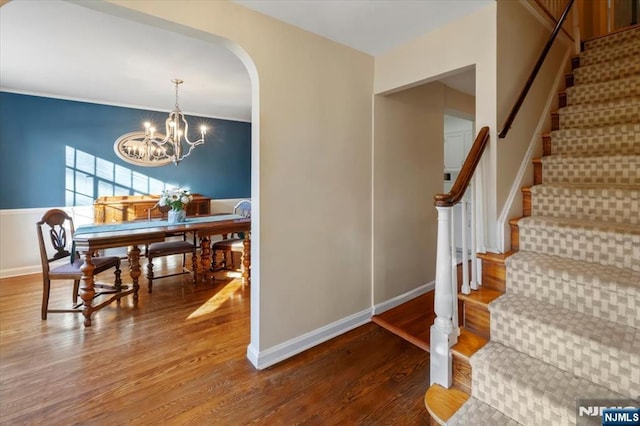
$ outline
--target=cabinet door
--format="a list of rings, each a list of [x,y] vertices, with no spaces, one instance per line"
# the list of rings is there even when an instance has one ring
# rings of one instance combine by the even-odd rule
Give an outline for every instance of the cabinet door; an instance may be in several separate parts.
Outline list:
[[[140,202],[133,205],[134,212],[132,218],[128,218],[128,220],[136,220],[149,218],[159,218],[163,217],[163,212],[156,208],[156,202],[151,201],[149,202]]]

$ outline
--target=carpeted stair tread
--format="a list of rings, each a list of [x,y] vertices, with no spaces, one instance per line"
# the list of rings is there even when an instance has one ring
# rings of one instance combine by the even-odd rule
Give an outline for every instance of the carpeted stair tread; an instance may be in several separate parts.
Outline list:
[[[528,189],[531,194],[531,216],[546,216],[590,220],[609,221],[623,223],[640,224],[640,185],[628,185],[614,186],[598,184],[570,184],[559,183],[555,184],[548,184],[534,185]]]
[[[571,105],[558,109],[559,123],[561,129],[577,128],[593,128],[630,123],[637,123],[640,116],[640,97],[632,97],[608,100],[601,102]]]
[[[597,398],[602,399],[607,398],[616,399],[624,397],[611,390],[562,370],[545,362],[491,340],[473,356],[470,361],[472,368],[472,396],[497,409],[516,421],[527,425],[563,425],[576,423],[576,400],[580,399]]]
[[[551,154],[580,155],[627,154],[633,154],[640,155],[640,124],[627,123],[618,125],[592,128],[579,128],[555,130],[550,133],[551,141]]]
[[[595,38],[585,41],[584,46],[584,51],[592,51],[598,49],[607,49],[623,43],[636,43],[640,42],[640,26],[636,26],[609,35]]]
[[[523,251],[530,251],[565,257],[577,260],[597,263],[640,272],[640,225],[626,224],[586,220],[580,220],[539,216],[531,216],[519,219],[517,223],[519,232],[519,249]]]
[[[592,65],[579,67],[573,70],[573,84],[577,85],[607,81],[613,80],[640,74],[640,57],[630,56],[631,57],[620,58],[614,61],[610,61]]]
[[[623,98],[627,97],[640,96],[640,75],[633,75],[624,78],[600,82],[576,85],[566,89],[567,101],[567,105],[575,105],[579,104],[599,102],[607,100]]]
[[[518,295],[507,293],[490,304],[492,341],[508,346],[582,378],[608,388],[630,398],[640,395],[640,330]]]
[[[637,55],[640,55],[640,43],[635,39],[630,39],[612,45],[606,48],[596,48],[586,49],[578,55],[580,59],[580,65],[583,66],[616,60],[620,58]]]
[[[640,289],[640,272],[604,265],[540,253],[520,251],[506,259],[506,272],[507,292],[519,295],[579,312],[605,320],[640,329]]]
[[[470,397],[465,403],[445,424],[448,426],[474,426],[479,425],[514,426],[522,425],[496,409],[474,397]]]
[[[617,154],[613,155],[591,156],[577,156],[557,155],[545,156],[541,158],[542,168],[542,183],[547,184],[561,183],[574,184],[591,184],[628,185],[640,185],[640,155],[626,155]]]

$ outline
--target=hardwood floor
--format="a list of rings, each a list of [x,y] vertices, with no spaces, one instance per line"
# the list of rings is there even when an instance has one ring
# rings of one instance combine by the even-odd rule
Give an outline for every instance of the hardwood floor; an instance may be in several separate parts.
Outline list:
[[[0,280],[0,424],[14,425],[33,424],[61,425],[66,424],[112,425],[119,424],[201,424],[205,425],[284,424],[385,424],[412,425],[429,424],[422,397],[429,384],[429,356],[424,351],[372,323],[363,326],[263,371],[255,370],[246,358],[246,348],[249,341],[249,288],[242,288],[239,279],[202,280],[193,287],[188,274],[154,281],[154,294],[146,293],[146,279],[141,278],[140,302],[135,307],[130,296],[119,305],[113,304],[94,314],[93,327],[83,328],[81,313],[49,314],[49,320],[40,321],[41,278],[39,274]],[[54,282],[50,305],[67,306],[70,302],[71,282]],[[175,266],[174,259],[166,263],[156,262],[156,271]],[[103,273],[98,278],[108,283],[111,274]]]
[[[425,351],[429,351],[430,339],[430,327],[433,323],[435,318],[435,313],[433,312],[434,300],[434,292],[431,291],[394,308],[373,317],[372,319],[375,323],[408,341]]]
[[[430,328],[433,324],[436,316],[434,310],[434,301],[435,291],[430,291],[426,293],[378,315],[372,316],[372,321],[402,338],[412,343],[418,347],[428,352],[430,351]],[[459,299],[458,304],[458,324],[464,324],[464,304]],[[458,292],[460,292],[461,288],[463,270],[461,262],[457,266],[457,272]],[[468,268],[471,268],[471,262],[468,262]]]

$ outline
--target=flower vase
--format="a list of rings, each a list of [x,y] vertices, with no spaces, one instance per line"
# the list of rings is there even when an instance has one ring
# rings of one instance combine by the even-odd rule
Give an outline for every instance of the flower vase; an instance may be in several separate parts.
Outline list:
[[[171,209],[168,213],[168,223],[171,224],[176,224],[182,222],[184,222],[186,218],[186,211],[184,210],[178,210]]]

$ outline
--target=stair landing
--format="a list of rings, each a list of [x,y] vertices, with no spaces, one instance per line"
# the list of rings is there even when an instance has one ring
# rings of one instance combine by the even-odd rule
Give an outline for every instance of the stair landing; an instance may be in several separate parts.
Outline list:
[[[430,339],[430,327],[433,323],[435,318],[434,307],[434,292],[430,291],[383,313],[372,317],[373,322],[413,344],[428,352]]]

